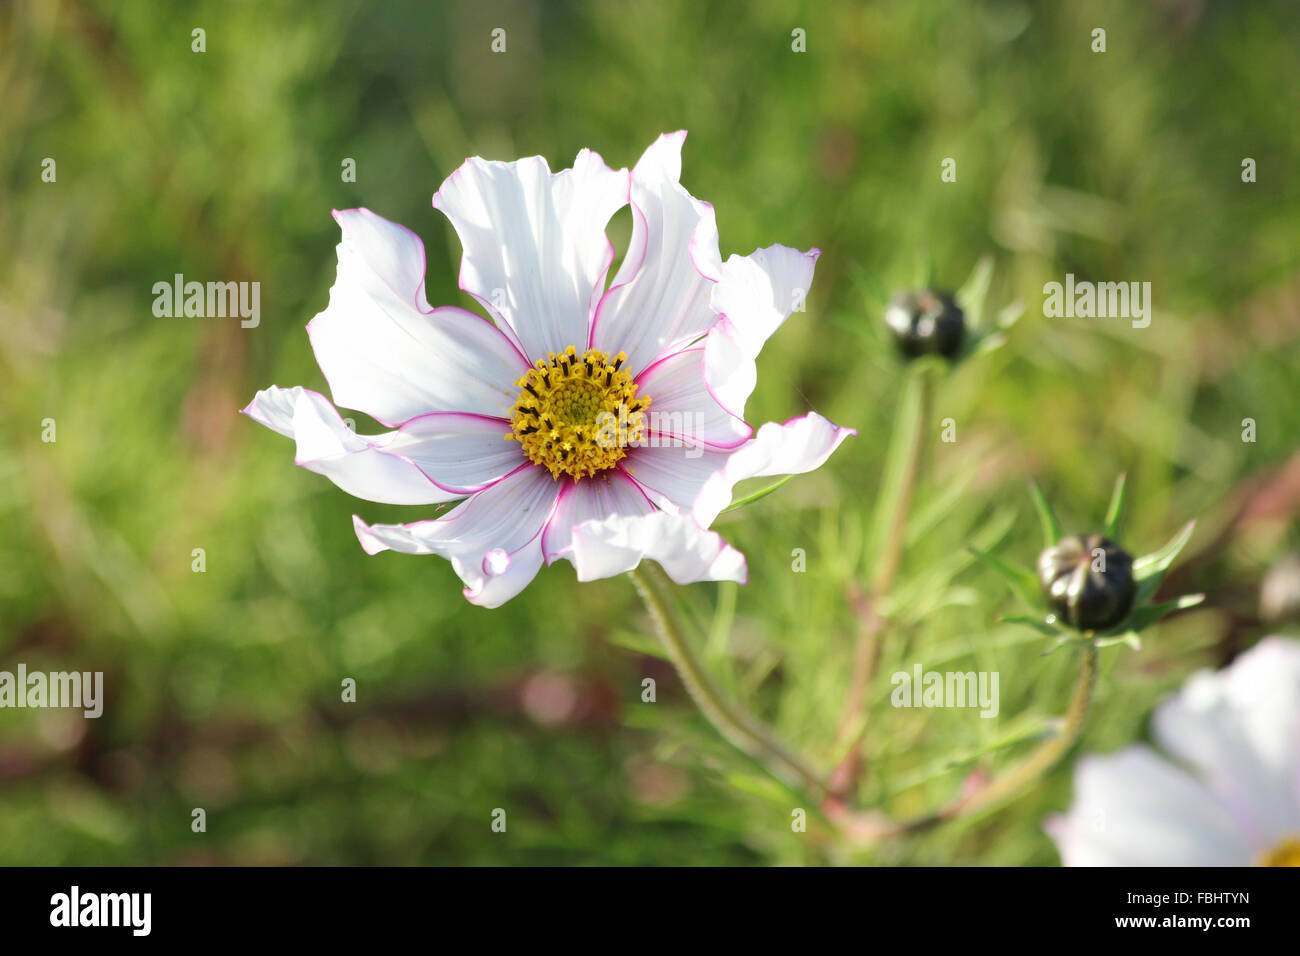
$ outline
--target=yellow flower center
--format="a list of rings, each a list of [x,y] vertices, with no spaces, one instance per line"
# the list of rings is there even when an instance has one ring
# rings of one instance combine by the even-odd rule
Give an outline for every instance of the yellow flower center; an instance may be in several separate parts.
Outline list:
[[[1265,853],[1259,861],[1259,865],[1269,867],[1300,867],[1300,836],[1289,836]]]
[[[528,460],[547,468],[554,479],[566,474],[578,481],[614,467],[626,454],[626,446],[642,439],[650,396],[637,397],[637,386],[628,372],[620,370],[627,357],[622,351],[611,362],[605,352],[592,349],[579,356],[572,345],[563,354],[550,353],[514,384],[521,390],[512,411],[512,432],[504,437],[519,441]]]

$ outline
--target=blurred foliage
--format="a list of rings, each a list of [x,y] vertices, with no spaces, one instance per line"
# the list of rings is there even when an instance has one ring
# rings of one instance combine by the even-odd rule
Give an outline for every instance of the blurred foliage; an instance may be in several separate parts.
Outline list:
[[[1220,664],[1263,633],[1255,617],[1257,581],[1297,536],[1300,327],[1300,126],[1295,121],[1300,13],[1293,1],[969,2],[502,3],[17,0],[0,7],[0,668],[104,670],[109,700],[97,722],[62,711],[0,711],[0,863],[1055,863],[1041,820],[1069,800],[1069,766],[1003,809],[908,841],[854,849],[811,813],[809,833],[791,833],[791,797],[714,737],[653,651],[646,619],[624,579],[580,586],[562,563],[497,612],[470,607],[445,561],[360,552],[349,519],[410,520],[419,511],[362,503],[293,465],[289,443],[235,414],[264,384],[324,386],[302,327],[327,302],[338,232],[328,210],[364,205],[419,232],[428,246],[430,302],[470,304],[455,286],[459,246],[429,197],[465,156],[543,155],[561,169],[583,145],[629,167],[659,132],[687,127],[684,184],[716,205],[724,255],[776,242],[824,249],[807,312],[793,317],[764,352],[752,420],[783,419],[811,407],[860,431],[822,470],[723,520],[720,530],[749,555],[751,585],[689,588],[701,649],[717,675],[822,766],[831,766],[863,586],[875,560],[866,543],[903,372],[876,329],[885,299],[924,269],[954,287],[986,253],[994,256],[993,300],[1027,304],[1005,348],[962,364],[939,385],[934,414],[956,421],[956,443],[929,442],[886,643],[869,702],[864,804],[918,815],[1020,754],[1064,707],[1074,664],[1032,632],[996,621],[1015,604],[967,544],[1028,564],[1040,546],[1024,478],[1042,482],[1069,532],[1091,530],[1119,471],[1130,472],[1129,537],[1154,548],[1191,516],[1202,521],[1167,590],[1207,592],[1207,604],[1149,631],[1142,653],[1110,647],[1083,747],[1107,750],[1142,736],[1151,704],[1195,667]],[[1148,330],[1117,320],[1043,319],[1041,285],[1070,271],[1082,279],[1151,281],[1157,314]],[[889,674],[923,667],[1000,672],[1001,714],[891,708]],[[173,277],[261,282],[261,321],[154,318],[151,286]],[[659,704],[640,703],[642,677],[660,681]],[[492,28],[507,29],[507,53],[488,52]],[[191,808],[208,810],[207,834],[190,832]],[[342,678],[357,679],[358,703],[339,702]],[[1242,157],[1258,161],[1258,183],[1241,183]],[[509,812],[506,835],[488,828],[495,807]],[[940,182],[942,158],[957,159],[957,182]],[[1107,29],[1107,53],[1090,52],[1093,28]],[[793,28],[806,29],[807,53],[791,52]],[[43,158],[57,160],[57,182],[41,181]],[[807,550],[807,572],[792,572],[792,549]],[[340,180],[343,158],[356,159],[356,183]],[[41,442],[42,420],[56,420],[57,442]],[[208,569],[191,572],[191,549],[202,547]],[[206,53],[190,51],[196,27],[206,29]],[[1257,442],[1240,440],[1246,417],[1257,421]]]

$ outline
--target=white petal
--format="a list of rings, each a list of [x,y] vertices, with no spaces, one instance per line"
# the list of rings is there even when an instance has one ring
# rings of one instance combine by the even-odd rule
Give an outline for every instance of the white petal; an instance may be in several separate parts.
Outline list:
[[[481,579],[465,588],[463,594],[473,604],[488,608],[499,607],[523,591],[536,575],[544,564],[539,534],[523,547],[512,553],[497,552],[495,565],[492,557],[485,558],[482,567],[484,573]],[[453,559],[454,567],[458,563]],[[462,580],[467,580],[463,573]]]
[[[1154,738],[1173,755],[1196,769],[1211,789],[1231,808],[1247,829],[1252,843],[1261,853],[1285,837],[1300,833],[1300,642],[1278,637],[1265,639],[1220,672],[1201,671],[1191,676],[1177,696],[1158,706],[1153,719]]]
[[[1113,755],[1081,758],[1076,767],[1074,800],[1067,815],[1049,821],[1048,832],[1054,838],[1066,866],[1240,866],[1252,863],[1252,850],[1223,804],[1191,776],[1156,756],[1146,747],[1134,746]]]
[[[693,509],[696,520],[703,526],[708,527],[732,501],[734,485],[747,478],[807,473],[821,466],[847,437],[857,433],[854,429],[837,426],[818,414],[812,412],[782,424],[770,422],[762,426],[752,440],[730,455],[723,468],[711,476],[704,485],[694,503]]]
[[[795,309],[801,309],[810,289],[819,249],[802,252],[775,244],[746,256],[731,256],[721,268],[721,277],[711,292],[711,309],[721,317],[710,333],[706,345],[707,380],[716,398],[735,415],[743,417],[745,404],[753,390],[757,376],[754,362],[766,341]]]
[[[334,213],[344,236],[337,248],[338,270],[328,307],[312,320],[307,328],[316,356],[337,405],[362,411],[391,426],[431,411],[458,411],[497,416],[506,416],[518,390],[513,385],[528,365],[508,339],[489,320],[453,306],[430,310],[424,296],[424,250],[420,239],[408,230],[363,208]]]
[[[371,554],[390,549],[410,554],[435,554],[448,558],[466,587],[464,594],[473,603],[495,608],[517,594],[530,582],[542,565],[541,533],[555,506],[559,485],[545,469],[528,464],[464,502],[444,518],[401,525],[367,525],[354,515],[354,528],[364,549]]]
[[[290,388],[272,386],[258,392],[250,403],[241,412],[256,421],[284,436],[291,439],[295,438],[293,422],[298,401],[315,401],[309,396],[316,396],[322,402],[329,404],[324,397],[298,386]]]
[[[570,555],[580,581],[590,581],[632,570],[644,559],[656,560],[676,583],[728,580],[746,583],[747,571],[744,556],[729,545],[716,533],[700,528],[690,516],[656,512],[641,516],[616,516],[579,525],[573,529]]]
[[[686,132],[662,135],[639,160],[632,173],[631,198],[633,213],[633,232],[626,257],[604,298],[600,301],[592,327],[591,346],[614,354],[624,350],[628,356],[628,367],[634,374],[645,368],[659,355],[679,348],[704,334],[717,319],[709,305],[710,291],[721,270],[714,211],[711,205],[695,199],[680,185],[680,150]]]
[[[259,391],[243,413],[296,442],[296,464],[325,476],[349,494],[372,501],[396,504],[428,504],[449,501],[459,496],[437,485],[409,460],[393,452],[393,446],[401,437],[397,431],[374,436],[361,436],[352,431],[325,397],[301,387],[286,389],[274,387]]]
[[[752,429],[742,420],[737,418],[720,405],[709,392],[704,378],[704,347],[693,347],[667,355],[656,361],[637,377],[638,392],[651,398],[648,414],[649,433],[680,438],[688,442],[729,450],[738,447],[751,437]]]
[[[670,444],[630,447],[621,466],[647,493],[658,506],[669,512],[690,511],[701,490],[710,477],[725,466],[730,452],[707,449],[701,446],[674,443]]]
[[[757,383],[757,368],[755,357],[748,353],[742,337],[726,317],[721,317],[704,340],[705,356],[705,377],[712,394],[721,405],[739,417],[743,417],[745,406]]]
[[[518,443],[507,439],[511,424],[504,419],[450,412],[437,412],[415,418],[404,423],[386,450],[409,459],[431,480],[448,491],[463,495],[476,492],[520,467],[526,460]]]
[[[556,508],[543,534],[542,548],[548,564],[561,557],[568,558],[573,526],[589,520],[599,520],[615,515],[641,515],[653,513],[654,508],[644,492],[629,478],[616,470],[603,475],[578,482],[566,481],[562,487]]]
[[[598,154],[583,149],[571,169],[553,175],[543,157],[531,157],[508,163],[471,158],[446,180],[433,199],[433,206],[447,214],[464,247],[459,285],[507,324],[526,355],[535,360],[572,345],[582,351],[588,337],[589,322],[614,252],[604,230],[611,216],[628,202],[629,172],[609,169]]]

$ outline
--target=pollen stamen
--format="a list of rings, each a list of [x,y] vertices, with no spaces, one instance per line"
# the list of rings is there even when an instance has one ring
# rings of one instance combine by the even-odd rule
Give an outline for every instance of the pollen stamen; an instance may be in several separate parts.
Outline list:
[[[554,479],[566,475],[580,481],[614,467],[626,454],[626,447],[643,439],[650,396],[639,396],[632,376],[621,368],[627,356],[621,351],[611,360],[605,352],[593,349],[579,356],[572,345],[562,353],[550,353],[514,384],[521,390],[512,411],[512,431],[504,437],[519,441],[527,459],[548,469]]]

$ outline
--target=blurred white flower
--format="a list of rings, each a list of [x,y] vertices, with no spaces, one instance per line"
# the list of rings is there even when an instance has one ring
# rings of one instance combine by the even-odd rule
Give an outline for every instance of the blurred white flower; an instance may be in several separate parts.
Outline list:
[[[444,183],[432,202],[453,224],[464,248],[459,283],[494,320],[452,306],[430,308],[425,300],[425,249],[415,234],[364,209],[334,213],[343,231],[330,303],[307,327],[317,359],[337,405],[362,411],[394,430],[366,437],[351,431],[329,399],[301,387],[263,389],[244,412],[297,443],[296,461],[359,498],[397,504],[461,502],[443,518],[396,525],[353,523],[364,549],[440,555],[450,560],[472,602],[494,608],[522,591],[544,563],[569,559],[584,582],[632,569],[644,558],[656,559],[677,582],[746,579],[745,558],[708,528],[742,478],[807,472],[820,466],[850,433],[814,413],[753,433],[742,416],[756,381],[755,360],[765,342],[807,295],[818,253],[773,246],[721,261],[712,206],[694,198],[679,184],[683,132],[660,136],[630,172],[608,168],[599,155],[583,149],[571,169],[553,174],[541,156],[506,163],[470,158]],[[615,277],[605,284],[615,252],[604,231],[613,213],[630,203],[633,215],[630,247]]]
[[[1056,842],[1065,866],[1300,866],[1300,641],[1269,636],[1220,672],[1201,671],[1192,676],[1177,695],[1161,704],[1154,713],[1153,736],[1170,760],[1139,744],[1112,755],[1084,757],[1077,763],[1074,802],[1067,813],[1048,820],[1046,829]]]

